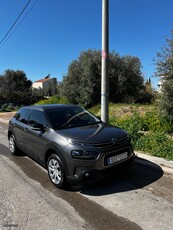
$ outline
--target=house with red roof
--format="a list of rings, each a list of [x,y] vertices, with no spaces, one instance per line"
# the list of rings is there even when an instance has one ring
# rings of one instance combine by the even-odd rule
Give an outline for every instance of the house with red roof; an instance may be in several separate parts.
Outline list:
[[[35,88],[39,89],[40,87],[41,89],[50,88],[51,86],[55,86],[56,88],[57,84],[57,79],[55,78],[50,78],[50,75],[46,76],[45,78],[38,80],[34,82],[33,81],[32,87]]]

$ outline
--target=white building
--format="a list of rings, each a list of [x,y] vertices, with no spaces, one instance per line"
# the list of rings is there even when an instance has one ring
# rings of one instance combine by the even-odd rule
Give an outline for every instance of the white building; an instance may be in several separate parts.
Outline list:
[[[50,78],[50,75],[47,76],[43,79],[38,80],[34,82],[33,81],[32,87],[35,88],[39,89],[39,88],[43,89],[48,88],[52,86],[55,86],[56,88],[57,84],[57,79],[55,78]]]
[[[161,76],[159,81],[158,84],[158,92],[161,93],[162,91],[162,87],[164,80],[164,76]]]

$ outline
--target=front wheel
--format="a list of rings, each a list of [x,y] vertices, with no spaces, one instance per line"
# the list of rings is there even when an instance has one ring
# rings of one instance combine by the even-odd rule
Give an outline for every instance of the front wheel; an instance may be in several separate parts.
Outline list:
[[[67,185],[66,176],[65,172],[61,159],[55,154],[51,154],[48,159],[47,162],[48,174],[51,181],[56,187],[61,188],[65,188]]]
[[[11,154],[14,155],[18,155],[18,149],[15,142],[15,138],[13,134],[10,134],[9,139],[8,137],[9,145],[9,149]]]

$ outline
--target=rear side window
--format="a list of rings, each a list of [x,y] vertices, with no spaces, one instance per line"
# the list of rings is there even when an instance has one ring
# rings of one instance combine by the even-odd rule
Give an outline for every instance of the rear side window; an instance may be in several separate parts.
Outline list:
[[[34,110],[33,110],[30,117],[29,121],[29,125],[33,125],[38,123],[43,125],[47,125],[47,121],[43,112],[42,111]]]
[[[17,118],[15,119],[22,123],[27,124],[28,122],[28,121],[30,114],[31,110],[29,109],[21,108],[18,113],[17,113],[15,117]]]

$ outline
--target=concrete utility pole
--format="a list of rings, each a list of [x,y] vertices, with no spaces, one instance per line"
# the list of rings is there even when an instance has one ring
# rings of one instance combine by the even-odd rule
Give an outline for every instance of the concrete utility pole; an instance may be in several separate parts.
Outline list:
[[[109,110],[108,112],[109,104],[109,81],[108,70],[109,52],[109,0],[102,0],[102,67],[101,86],[101,118],[104,122],[108,123],[109,117]]]

